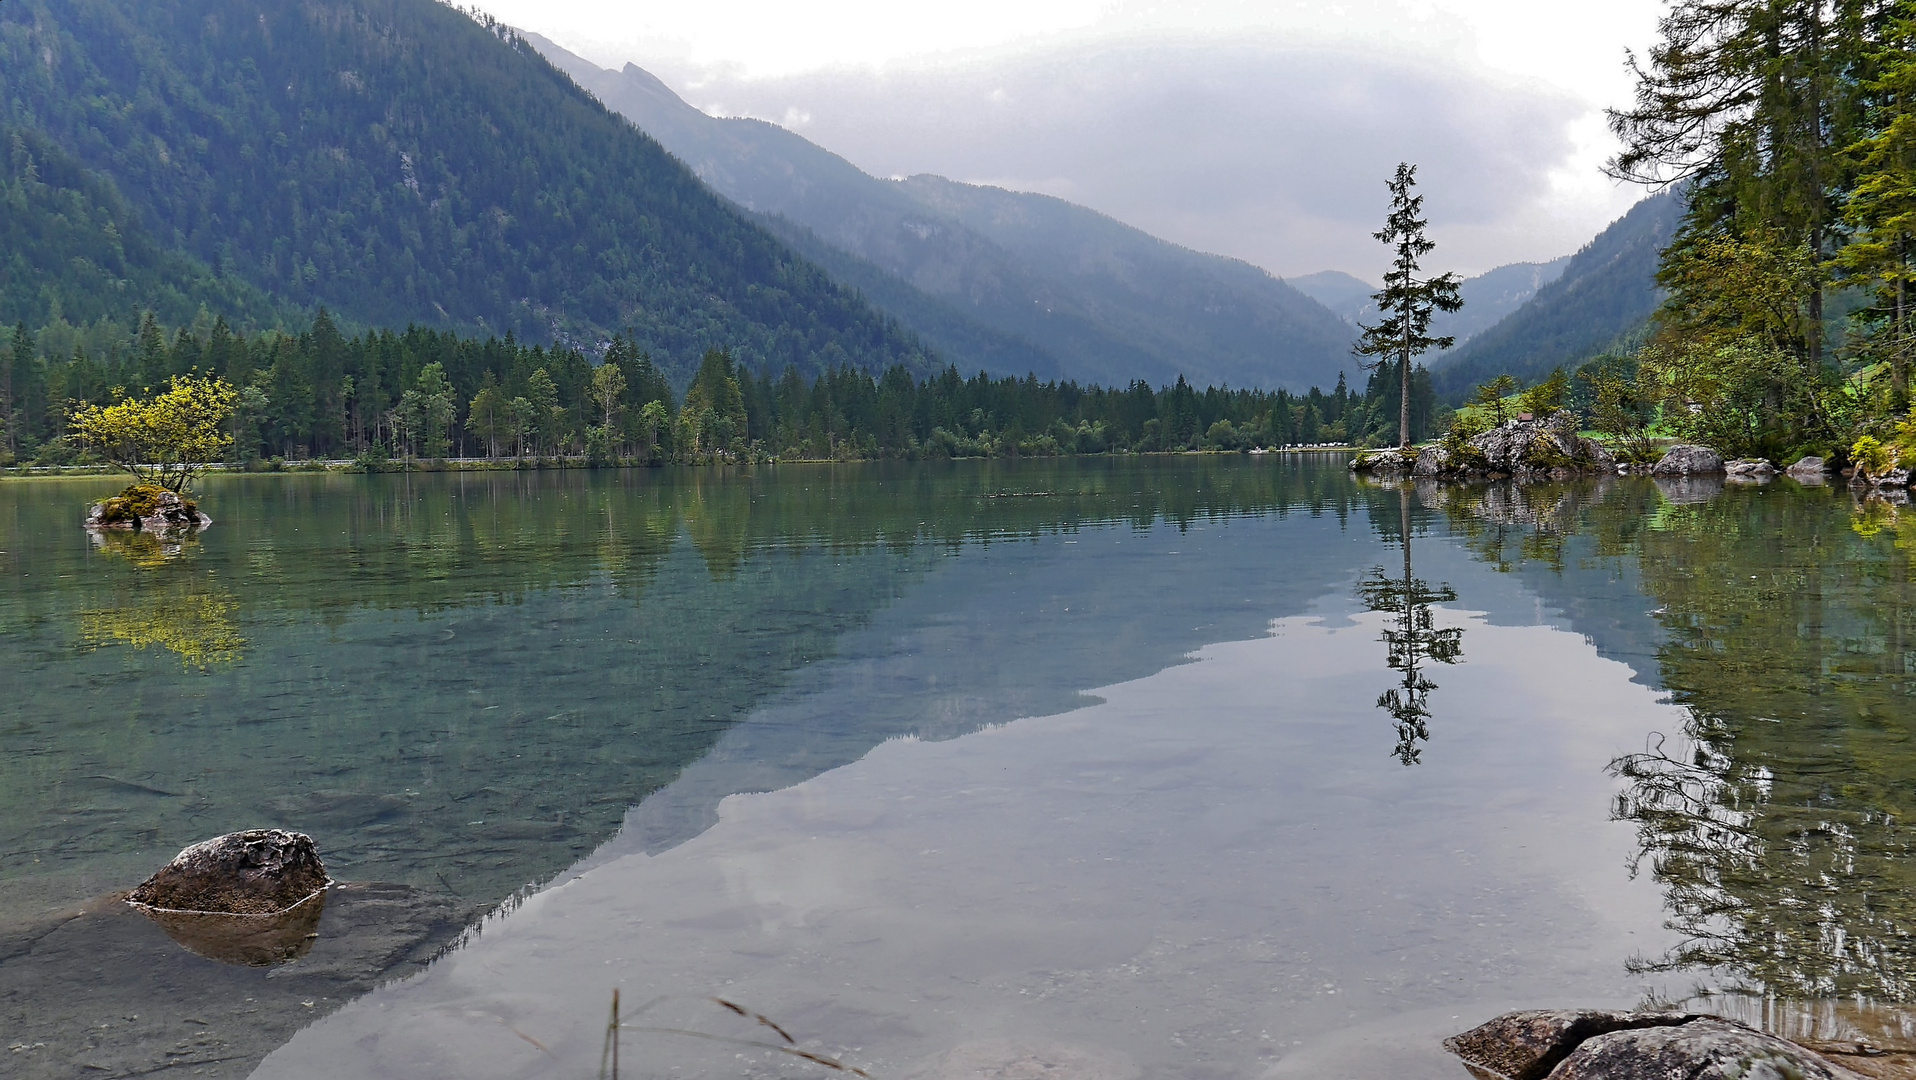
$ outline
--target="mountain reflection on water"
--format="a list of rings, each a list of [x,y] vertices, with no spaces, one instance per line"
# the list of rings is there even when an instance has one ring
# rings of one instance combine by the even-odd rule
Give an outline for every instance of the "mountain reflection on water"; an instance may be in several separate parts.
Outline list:
[[[450,935],[533,883],[574,880],[633,855],[621,873],[702,836],[734,794],[800,787],[900,740],[959,738],[1091,704],[1081,691],[1141,680],[1220,642],[1240,642],[1237,688],[1215,699],[1169,693],[1161,715],[1133,703],[1111,728],[1038,740],[1091,776],[1108,750],[1171,808],[1111,841],[1191,832],[1191,866],[1141,864],[1085,887],[1123,892],[1146,913],[1150,880],[1175,893],[1214,873],[1200,840],[1234,819],[1202,805],[1212,781],[1266,816],[1266,849],[1223,849],[1247,881],[1268,863],[1321,875],[1329,892],[1290,889],[1248,937],[1249,970],[1378,990],[1376,1015],[1488,1003],[1486,985],[1524,998],[1507,1005],[1591,1003],[1537,994],[1684,996],[1692,990],[1911,1002],[1916,899],[1904,820],[1916,798],[1909,608],[1916,513],[1782,481],[1757,488],[1637,479],[1518,487],[1353,482],[1337,459],[1191,458],[456,475],[216,477],[206,494],[218,524],[179,547],[92,545],[77,527],[98,480],[0,484],[0,629],[10,651],[8,694],[0,699],[0,1015],[27,1042],[55,1039],[63,1053],[21,1057],[24,1076],[135,1073],[157,1059],[239,1068],[385,976],[416,971]],[[73,917],[74,905],[127,888],[186,843],[237,827],[286,826],[315,833],[338,879],[313,956],[268,975],[245,968],[219,973],[136,924]],[[1654,886],[1674,934],[1659,938],[1654,920],[1531,971],[1529,963],[1574,935],[1552,905]],[[1361,934],[1338,935],[1311,921],[1325,897],[1352,888],[1352,912],[1397,904],[1387,968]],[[1664,693],[1674,707],[1609,688],[1581,721],[1526,680],[1607,686],[1605,660]],[[1526,876],[1479,888],[1474,859],[1497,861],[1453,836],[1510,825]],[[1206,761],[1202,739],[1245,739],[1269,778],[1247,771],[1235,788],[1153,742]],[[165,1059],[179,1033],[169,1027],[230,1001],[246,1017],[202,1049]],[[1007,795],[1002,811],[1089,786],[1063,760],[1026,762],[1035,795]],[[1020,897],[1078,855],[1031,848]],[[1359,1023],[1359,1012],[1298,1012],[1303,1029]],[[1373,836],[1348,821],[1383,806],[1391,826]],[[1538,854],[1563,835],[1596,845],[1589,852]],[[1272,729],[1251,710],[1261,692],[1285,720]],[[931,847],[900,832],[901,867]],[[886,768],[923,783],[899,746]],[[1395,850],[1394,878],[1364,861]],[[1210,979],[1211,961],[1191,962],[1191,987]],[[1555,670],[1532,670],[1521,649],[1549,656]],[[121,981],[85,973],[118,962]]]

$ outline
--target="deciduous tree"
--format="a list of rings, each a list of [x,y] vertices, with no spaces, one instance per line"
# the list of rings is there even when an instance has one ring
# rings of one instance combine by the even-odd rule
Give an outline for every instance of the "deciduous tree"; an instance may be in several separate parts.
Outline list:
[[[218,460],[234,440],[225,428],[239,398],[233,387],[217,377],[174,376],[170,388],[148,399],[124,398],[108,405],[82,405],[71,420],[73,435],[109,461],[131,473],[139,482],[155,484],[180,493],[207,464]]]

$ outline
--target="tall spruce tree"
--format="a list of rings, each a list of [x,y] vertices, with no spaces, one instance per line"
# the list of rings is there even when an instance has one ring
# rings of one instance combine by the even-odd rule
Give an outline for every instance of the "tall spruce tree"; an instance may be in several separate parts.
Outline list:
[[[1411,445],[1412,363],[1416,357],[1432,349],[1448,349],[1456,342],[1453,336],[1432,337],[1428,330],[1435,311],[1454,312],[1462,308],[1458,276],[1449,272],[1429,278],[1419,278],[1421,259],[1436,248],[1425,232],[1427,221],[1421,216],[1423,196],[1414,194],[1416,166],[1401,162],[1388,186],[1392,201],[1384,228],[1374,234],[1377,240],[1393,247],[1393,263],[1373,301],[1382,318],[1375,325],[1362,325],[1362,336],[1354,350],[1360,355],[1380,358],[1370,368],[1395,360],[1400,374],[1399,447],[1407,450]]]
[[[1805,331],[1796,351],[1814,380],[1822,365],[1826,276],[1820,270],[1831,251],[1844,170],[1841,153],[1858,129],[1858,72],[1869,56],[1868,38],[1895,0],[1676,0],[1659,24],[1660,41],[1650,51],[1647,65],[1631,56],[1637,84],[1632,108],[1610,111],[1610,124],[1625,148],[1606,169],[1613,177],[1658,187],[1681,181],[1689,185],[1689,214],[1682,234],[1666,256],[1666,269],[1698,239],[1748,236],[1760,230],[1804,251],[1818,270],[1804,285]]]

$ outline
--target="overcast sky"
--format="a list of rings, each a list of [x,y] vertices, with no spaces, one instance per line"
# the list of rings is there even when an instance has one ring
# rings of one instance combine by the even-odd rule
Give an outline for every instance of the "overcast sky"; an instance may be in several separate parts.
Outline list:
[[[772,119],[882,177],[923,172],[1063,196],[1185,245],[1247,259],[1283,276],[1337,268],[1375,281],[1386,256],[1370,235],[1382,219],[1385,179],[1398,160],[1417,162],[1438,249],[1430,263],[1472,274],[1507,262],[1543,260],[1574,251],[1643,194],[1602,177],[1598,168],[1613,148],[1601,109],[1628,101],[1625,48],[1644,49],[1653,37],[1661,0],[1288,0],[1110,3],[1097,0],[779,0],[702,0],[697,4],[588,0],[479,0],[484,10],[611,68],[636,62],[707,112]]]

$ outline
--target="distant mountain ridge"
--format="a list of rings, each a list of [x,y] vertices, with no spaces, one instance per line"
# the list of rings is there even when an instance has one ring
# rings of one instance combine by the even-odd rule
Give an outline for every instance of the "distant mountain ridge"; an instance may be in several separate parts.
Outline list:
[[[1560,277],[1572,256],[1563,256],[1545,263],[1516,263],[1498,267],[1462,282],[1459,293],[1466,303],[1458,313],[1438,313],[1431,324],[1433,334],[1454,336],[1461,344],[1507,317],[1544,286]],[[1372,297],[1379,287],[1340,271],[1326,271],[1285,280],[1323,304],[1354,327],[1373,317]]]
[[[1480,382],[1508,373],[1527,383],[1535,383],[1559,366],[1569,369],[1606,352],[1631,348],[1664,298],[1655,278],[1663,249],[1670,243],[1685,208],[1681,191],[1672,189],[1644,199],[1572,257],[1558,279],[1542,287],[1507,318],[1450,352],[1433,358],[1430,367],[1439,397],[1458,401]]]
[[[939,364],[921,341],[709,189],[653,140],[591,98],[517,36],[432,0],[320,0],[264,5],[237,0],[14,0],[0,5],[0,120],[14,136],[9,181],[33,219],[6,223],[32,243],[13,247],[1,298],[11,317],[30,322],[140,300],[171,309],[230,301],[234,316],[329,306],[342,320],[368,326],[430,325],[592,347],[623,330],[683,386],[705,349],[724,348],[752,367],[808,371],[844,362],[875,371],[898,363],[923,374]],[[123,205],[139,224],[120,252],[89,239]],[[71,212],[34,186],[58,174],[60,190],[84,195]],[[36,260],[83,259],[76,273]],[[101,284],[109,278],[132,282],[137,296]]]
[[[1352,371],[1350,327],[1301,292],[1248,263],[1185,249],[1063,200],[919,175],[900,182],[879,179],[793,133],[760,120],[711,118],[685,102],[655,77],[631,64],[617,72],[598,67],[533,34],[526,37],[562,70],[651,135],[723,195],[764,217],[766,226],[850,283],[955,361],[1006,373],[1033,373],[1120,385],[1138,377],[1161,385],[1183,375],[1194,383],[1297,388],[1333,385],[1340,372]]]

